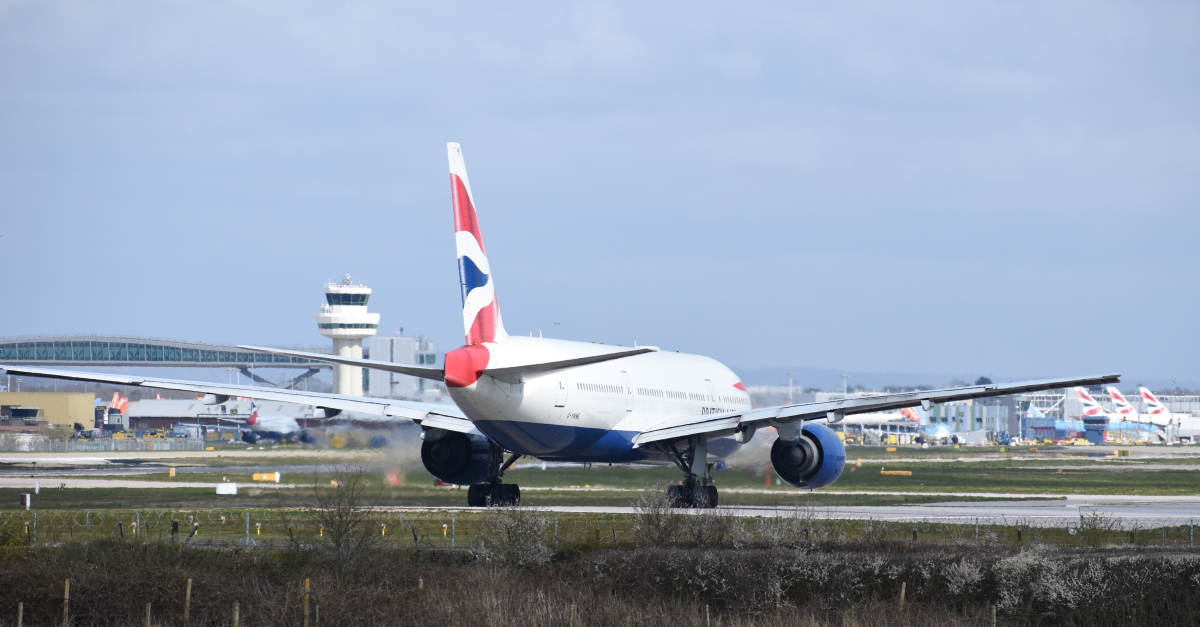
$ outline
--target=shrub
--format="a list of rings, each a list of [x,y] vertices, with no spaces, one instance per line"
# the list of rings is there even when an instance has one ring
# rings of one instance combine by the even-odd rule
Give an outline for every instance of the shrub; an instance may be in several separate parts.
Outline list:
[[[546,515],[531,508],[515,506],[489,508],[484,515],[479,535],[480,546],[475,549],[477,557],[490,562],[512,567],[526,567],[547,564],[553,553],[546,538],[550,523]]]

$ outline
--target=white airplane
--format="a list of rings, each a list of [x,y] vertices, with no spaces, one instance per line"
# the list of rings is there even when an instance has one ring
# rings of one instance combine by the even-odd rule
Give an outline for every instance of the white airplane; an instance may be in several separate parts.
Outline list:
[[[459,144],[449,143],[448,154],[465,338],[465,345],[445,353],[443,369],[268,348],[243,348],[400,373],[444,382],[456,406],[288,390],[6,366],[9,373],[202,392],[212,404],[234,395],[315,405],[326,418],[345,410],[416,421],[423,428],[422,459],[430,473],[448,483],[470,485],[467,502],[472,506],[519,503],[519,486],[502,483],[503,473],[521,456],[558,461],[672,463],[683,472],[683,484],[667,488],[673,500],[681,506],[717,506],[717,493],[709,469],[752,438],[760,427],[774,427],[779,437],[772,447],[771,461],[777,476],[798,489],[830,486],[842,473],[846,449],[834,430],[814,421],[838,422],[847,415],[885,411],[949,401],[1120,381],[1115,375],[984,385],[754,408],[737,374],[711,358],[646,347],[622,348],[590,343],[507,335],[504,328],[472,192]]]
[[[917,423],[924,435],[922,439],[928,439],[932,440],[936,443],[948,443],[955,444],[959,443],[959,437],[952,432],[946,424],[933,424],[929,422],[927,412],[919,410],[915,407],[907,407],[900,410],[904,417]]]
[[[1174,437],[1187,437],[1193,440],[1200,436],[1200,419],[1188,413],[1173,413],[1149,390],[1144,387],[1138,388],[1147,412],[1143,416],[1146,421],[1173,432]]]
[[[256,404],[251,402],[251,414],[243,421],[246,426],[242,434],[242,440],[251,444],[255,444],[262,440],[266,440],[278,442],[289,440],[294,440],[305,443],[310,443],[316,440],[306,428],[303,428],[293,416],[261,414]]]

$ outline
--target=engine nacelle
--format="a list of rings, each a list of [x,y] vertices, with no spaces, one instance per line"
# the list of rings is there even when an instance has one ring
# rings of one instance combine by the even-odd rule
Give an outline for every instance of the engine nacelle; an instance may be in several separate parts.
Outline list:
[[[426,430],[422,436],[423,441],[421,449],[422,462],[427,470],[441,481],[459,485],[468,485],[482,483],[486,478],[490,447],[487,438],[481,435],[468,434],[432,428]]]
[[[771,459],[773,468],[781,480],[797,488],[815,489],[828,486],[839,478],[845,465],[845,445],[833,430],[821,424],[805,423],[797,440],[791,444],[778,438],[772,446]]]

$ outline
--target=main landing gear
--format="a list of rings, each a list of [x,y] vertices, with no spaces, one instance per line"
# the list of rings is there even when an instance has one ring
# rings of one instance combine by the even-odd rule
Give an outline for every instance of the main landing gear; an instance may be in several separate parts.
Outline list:
[[[681,451],[672,443],[657,444],[656,448],[670,459],[686,475],[681,485],[667,486],[667,499],[676,507],[699,508],[715,508],[718,504],[718,488],[713,484],[710,474],[713,465],[707,463],[707,435],[701,434],[687,438],[687,448]]]
[[[521,455],[514,453],[504,461],[504,450],[493,442],[489,442],[489,451],[488,470],[484,483],[470,485],[467,492],[468,506],[473,507],[516,506],[520,504],[520,490],[518,484],[501,484],[501,479],[504,473]]]

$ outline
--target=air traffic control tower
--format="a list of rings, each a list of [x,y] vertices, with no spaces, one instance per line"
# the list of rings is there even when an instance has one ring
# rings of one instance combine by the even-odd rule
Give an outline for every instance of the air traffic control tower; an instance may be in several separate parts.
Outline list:
[[[341,283],[328,282],[325,287],[326,303],[317,318],[320,333],[333,340],[333,354],[344,357],[362,359],[362,340],[376,334],[380,317],[379,313],[368,313],[367,306],[371,291],[367,286],[356,284],[348,274]],[[363,396],[363,379],[362,368],[342,365],[333,365],[333,393],[342,395]]]

